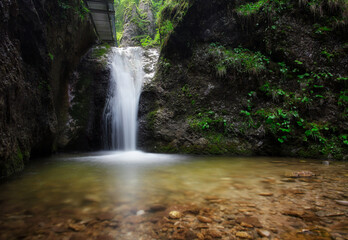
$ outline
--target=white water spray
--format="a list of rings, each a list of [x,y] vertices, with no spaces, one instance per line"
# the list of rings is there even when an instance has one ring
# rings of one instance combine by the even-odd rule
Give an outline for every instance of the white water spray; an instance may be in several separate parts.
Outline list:
[[[108,149],[115,149],[119,150],[132,151],[136,150],[137,134],[137,119],[139,100],[141,92],[144,76],[142,57],[144,51],[139,47],[128,47],[126,48],[115,48],[113,51],[113,56],[111,66],[110,90],[103,116],[104,120],[104,131],[105,147]]]

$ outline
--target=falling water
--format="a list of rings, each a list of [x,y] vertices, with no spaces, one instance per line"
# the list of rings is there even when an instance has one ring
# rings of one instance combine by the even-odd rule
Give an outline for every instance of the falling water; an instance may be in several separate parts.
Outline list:
[[[114,50],[111,65],[110,90],[109,95],[104,112],[104,131],[105,147],[108,149],[114,149],[130,151],[136,150],[137,126],[137,121],[138,105],[144,76],[142,58],[143,50],[139,47],[129,47],[125,48],[115,48]]]

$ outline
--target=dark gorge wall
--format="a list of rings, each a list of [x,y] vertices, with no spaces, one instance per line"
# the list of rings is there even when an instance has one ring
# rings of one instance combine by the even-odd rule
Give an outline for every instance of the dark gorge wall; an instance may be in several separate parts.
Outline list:
[[[7,176],[22,169],[25,163],[32,156],[38,156],[50,153],[56,149],[59,134],[62,130],[67,118],[68,90],[68,78],[72,71],[77,65],[81,57],[96,40],[95,35],[87,14],[80,1],[47,1],[25,0],[1,0],[0,5],[0,135],[0,177]]]
[[[347,159],[347,63],[347,7],[342,0],[330,5],[330,1],[309,2],[287,1],[264,1],[252,2],[200,0],[202,1],[188,1],[190,5],[182,20],[165,41],[162,49],[158,72],[154,81],[145,86],[140,104],[140,145],[147,150],[161,152],[177,152],[207,154],[263,155],[302,156],[302,157]],[[166,11],[175,14],[175,10]]]

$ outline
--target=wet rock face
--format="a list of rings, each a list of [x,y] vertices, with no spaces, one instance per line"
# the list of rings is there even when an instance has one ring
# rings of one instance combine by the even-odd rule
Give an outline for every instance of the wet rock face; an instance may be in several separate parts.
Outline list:
[[[341,67],[347,65],[346,48],[343,39],[338,31],[325,35],[315,35],[315,18],[310,20],[303,16],[301,7],[277,16],[277,20],[271,24],[260,15],[256,14],[255,18],[244,18],[236,13],[236,1],[204,1],[193,1],[182,20],[177,26],[162,48],[158,71],[152,84],[145,86],[143,93],[144,101],[140,103],[140,109],[147,109],[141,113],[140,146],[148,151],[220,154],[267,155],[300,156],[320,158],[330,158],[332,154],[324,153],[326,145],[313,138],[304,138],[306,129],[293,124],[286,142],[279,138],[283,133],[279,129],[274,132],[265,120],[261,120],[258,110],[273,113],[277,108],[289,112],[294,110],[308,123],[330,124],[335,129],[347,129],[346,122],[340,113],[346,111],[337,103],[340,90],[345,85],[332,79],[321,79],[311,88],[325,88],[327,96],[303,90],[305,83],[300,84],[299,75],[328,72],[338,78],[347,75],[347,70]],[[230,51],[237,49],[245,49],[254,53],[261,52],[270,62],[265,65],[265,70],[257,74],[243,70],[238,70],[240,62],[228,69],[220,68],[223,55],[218,46],[223,46]],[[285,97],[260,89],[266,84],[302,99],[306,96],[311,96],[311,106],[300,103],[293,103]],[[343,144],[337,142],[341,152],[332,158],[343,160],[348,153]],[[322,56],[329,49],[335,56],[334,60]],[[340,131],[332,135],[326,134],[328,140],[344,133]],[[216,58],[212,55],[212,51],[218,51]],[[249,114],[254,114],[254,119],[248,118]],[[280,66],[286,64],[286,70]],[[285,75],[280,71],[289,71]],[[233,61],[231,57],[225,61]]]
[[[92,150],[99,150],[103,147],[102,130],[103,113],[105,106],[108,93],[110,78],[109,60],[112,52],[110,47],[100,46],[96,46],[89,51],[82,59],[77,68],[74,72],[69,81],[69,112],[67,124],[65,124],[64,133],[60,135],[60,146],[64,151],[75,150],[85,151]],[[101,56],[99,55],[100,51],[106,51]]]
[[[131,10],[125,14],[124,25],[124,29],[121,41],[121,46],[136,46],[140,45],[139,39],[136,37],[144,35],[148,35],[153,38],[155,34],[156,25],[155,22],[155,18],[152,9],[152,5],[151,1],[147,0],[141,0],[138,7],[134,4]]]
[[[139,3],[139,8],[146,17],[146,21],[148,21],[148,23],[146,27],[146,30],[149,36],[153,38],[155,34],[156,27],[155,18],[154,14],[152,10],[152,2],[147,0],[141,0]]]
[[[26,160],[32,155],[42,155],[52,152],[59,132],[59,125],[64,122],[64,104],[67,93],[67,78],[71,71],[78,62],[80,57],[96,39],[90,23],[86,17],[83,22],[76,12],[65,10],[60,7],[57,1],[41,1],[5,0],[0,2],[0,80],[0,177],[7,176],[22,169]],[[81,4],[77,0],[70,4]]]
[[[133,37],[140,35],[140,30],[136,23],[133,21],[132,20],[132,19],[136,19],[138,18],[136,6],[134,4],[133,8],[129,14],[129,15],[125,17],[124,29],[121,41],[121,46],[134,46],[138,44],[137,42],[133,40]]]
[[[210,0],[205,0],[193,3],[184,17],[168,40],[168,43],[162,51],[168,56],[187,57],[192,54],[192,42],[219,42],[223,44],[233,44],[237,46],[243,42],[247,41],[247,33],[242,30],[233,13],[233,9],[236,3],[233,1],[219,0],[208,1]]]

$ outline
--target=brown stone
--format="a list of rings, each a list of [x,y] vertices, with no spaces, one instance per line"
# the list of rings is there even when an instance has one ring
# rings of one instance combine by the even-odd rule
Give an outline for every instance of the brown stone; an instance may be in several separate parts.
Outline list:
[[[114,240],[115,238],[107,234],[101,234],[103,235],[98,235],[96,239],[97,240]]]
[[[253,225],[253,226],[258,228],[262,227],[262,225],[256,217],[238,217],[240,218],[236,218],[236,222],[240,224],[243,222],[247,224]]]
[[[197,216],[197,218],[200,222],[207,223],[211,223],[212,221],[212,219],[207,217],[201,216]]]
[[[97,219],[101,221],[109,220],[113,219],[115,215],[111,213],[105,212],[106,213],[102,213],[97,216]]]
[[[348,230],[348,220],[343,220],[345,221],[336,224],[331,227],[332,229],[339,230]]]
[[[208,201],[215,200],[219,200],[220,198],[216,196],[208,196],[204,198],[204,199]]]
[[[336,200],[335,202],[340,205],[347,206],[348,206],[348,201],[340,200]]]
[[[86,234],[82,233],[75,233],[72,235],[71,236],[69,240],[84,240],[88,239],[88,236]]]
[[[195,239],[196,238],[196,234],[191,230],[188,230],[185,234],[185,239]]]
[[[286,215],[294,217],[302,218],[304,214],[304,213],[303,211],[291,210],[287,210],[289,211],[285,211],[284,210],[283,215]]]
[[[56,225],[51,229],[55,232],[58,233],[66,232],[67,230],[66,226],[63,224],[58,224]]]
[[[182,217],[182,216],[181,212],[177,211],[172,211],[170,212],[169,213],[169,218],[174,219],[178,219]]]
[[[294,172],[285,174],[285,177],[298,178],[303,178],[316,176],[313,172],[309,171],[297,171],[299,172]]]
[[[237,231],[235,235],[240,238],[247,239],[252,239],[252,236],[249,236],[251,235],[246,232],[243,232],[239,231],[238,233]]]
[[[320,211],[316,212],[316,215],[320,217],[331,217],[342,216],[346,214],[344,212],[336,211]]]
[[[209,229],[206,231],[206,235],[207,234],[214,238],[221,238],[222,236],[221,232],[219,230],[215,229]]]
[[[194,229],[196,229],[208,228],[208,225],[201,223],[196,225],[195,224]]]
[[[188,208],[183,212],[188,213],[190,213],[194,215],[195,215],[199,214],[200,210],[199,208],[195,206],[192,206]]]
[[[86,228],[85,225],[81,224],[76,224],[70,223],[69,226],[69,228],[73,230],[78,232],[81,231],[82,231]]]
[[[296,182],[296,180],[291,178],[285,178],[280,180],[283,182]]]
[[[259,193],[260,196],[273,196],[273,193]]]
[[[163,211],[167,208],[164,206],[159,204],[155,204],[155,205],[150,206],[148,210],[148,212],[154,212]]]
[[[263,237],[267,237],[267,239],[270,235],[270,232],[266,230],[261,229],[257,229],[257,234],[258,232],[259,236]]]
[[[244,227],[251,228],[253,228],[253,225],[243,222],[242,221],[240,225]]]
[[[272,184],[276,183],[276,179],[274,178],[267,178],[260,181],[263,183]]]
[[[197,233],[197,238],[200,240],[204,240],[204,235],[201,233]]]

